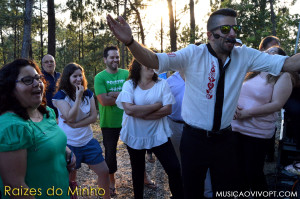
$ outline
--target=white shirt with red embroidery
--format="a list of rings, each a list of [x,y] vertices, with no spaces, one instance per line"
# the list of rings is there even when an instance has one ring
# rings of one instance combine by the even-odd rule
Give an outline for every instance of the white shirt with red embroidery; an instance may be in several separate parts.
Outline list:
[[[214,56],[214,52],[208,43],[198,46],[192,44],[185,48],[173,53],[156,53],[159,61],[159,73],[171,70],[176,71],[184,71],[186,82],[186,87],[182,105],[182,117],[185,122],[192,126],[207,130],[211,130],[213,126],[214,110],[216,95],[216,90],[219,77],[219,65],[218,58]],[[279,74],[287,56],[272,55],[247,47],[244,45],[241,47],[234,47],[234,48],[224,64],[224,67],[231,57],[231,63],[226,70],[225,75],[224,100],[222,113],[221,129],[228,127],[232,121],[236,108],[242,84],[246,73],[250,71],[268,71],[275,76]]]

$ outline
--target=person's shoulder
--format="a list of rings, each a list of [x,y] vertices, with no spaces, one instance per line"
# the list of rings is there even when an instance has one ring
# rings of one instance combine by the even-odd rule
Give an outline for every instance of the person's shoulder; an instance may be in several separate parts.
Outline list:
[[[167,80],[162,78],[158,78],[157,82],[156,83],[157,85],[161,85],[162,86],[166,84],[167,84]]]
[[[65,99],[66,98],[66,94],[63,90],[59,90],[54,96],[53,99]]]
[[[85,92],[85,96],[88,96],[90,99],[93,95],[93,92],[89,89],[88,88]]]
[[[28,121],[20,117],[16,114],[12,112],[7,112],[1,115],[0,116],[0,120],[1,122],[0,127],[0,131],[7,128],[12,128],[17,126],[21,127],[20,126],[27,128],[29,127],[28,122]]]
[[[60,72],[55,71],[55,73],[56,79],[60,78],[61,74]]]
[[[123,74],[128,76],[129,72],[127,69],[125,69],[119,68],[118,71],[120,74]]]
[[[97,77],[101,77],[107,74],[107,71],[105,69],[103,70],[96,75],[95,78]]]
[[[5,121],[8,121],[20,123],[27,123],[27,121],[26,121],[17,115],[16,113],[12,112],[6,112],[2,114],[1,113],[0,118],[1,124],[5,124]]]

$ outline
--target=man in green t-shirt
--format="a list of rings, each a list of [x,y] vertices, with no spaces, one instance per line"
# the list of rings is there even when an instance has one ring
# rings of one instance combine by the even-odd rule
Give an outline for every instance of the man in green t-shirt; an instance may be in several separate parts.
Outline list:
[[[98,101],[100,116],[100,126],[102,131],[103,137],[103,142],[105,149],[105,159],[109,169],[110,183],[110,188],[111,196],[115,196],[115,179],[114,174],[117,170],[116,149],[120,133],[123,111],[116,106],[115,101],[122,89],[123,84],[127,80],[129,72],[126,70],[118,68],[120,59],[119,56],[119,49],[115,46],[109,46],[104,49],[104,62],[106,65],[106,69],[102,71],[95,76],[94,85],[95,91]]]

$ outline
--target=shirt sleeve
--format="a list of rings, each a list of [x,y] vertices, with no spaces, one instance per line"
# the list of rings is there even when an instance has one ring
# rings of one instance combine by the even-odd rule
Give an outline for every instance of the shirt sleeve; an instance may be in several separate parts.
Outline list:
[[[65,99],[66,95],[62,90],[60,90],[53,96],[52,100],[58,100]]]
[[[171,94],[171,90],[166,80],[161,80],[163,85],[162,88],[162,102],[163,106],[171,104],[175,104],[175,102],[176,102],[174,97],[172,93]]]
[[[95,76],[94,83],[94,87],[96,96],[100,94],[107,93],[108,93],[107,89],[106,89],[104,80],[101,76],[100,74],[99,74]]]
[[[31,133],[29,128],[24,125],[20,124],[13,124],[15,125],[11,125],[0,131],[0,152],[14,151],[16,150],[25,149],[31,147],[33,144],[32,133]]]
[[[131,80],[125,82],[122,88],[122,90],[118,96],[118,98],[116,100],[116,104],[120,109],[124,109],[122,103],[122,102],[131,103],[133,104],[134,102],[133,93],[134,89],[133,88],[133,84]]]
[[[187,46],[187,47],[175,52],[169,53],[158,53],[156,54],[158,58],[159,64],[159,69],[155,71],[159,74],[168,71],[181,71],[186,69],[184,68],[191,66],[193,61],[196,56],[202,56],[202,54],[203,50],[206,45],[204,44],[197,46],[193,44],[191,44]]]
[[[275,76],[279,75],[282,69],[284,63],[288,56],[276,55],[270,55],[267,53],[259,51],[255,49],[250,48],[246,47],[247,51],[246,54],[248,55],[249,59],[248,63],[250,66],[249,70],[252,71],[261,71],[268,72],[273,75]]]
[[[93,92],[90,90],[88,89],[87,88],[86,93],[85,95],[89,97],[91,99],[93,96]]]

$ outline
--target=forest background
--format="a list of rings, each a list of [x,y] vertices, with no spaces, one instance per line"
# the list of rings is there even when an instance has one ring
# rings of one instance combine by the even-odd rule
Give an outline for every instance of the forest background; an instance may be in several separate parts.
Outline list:
[[[147,45],[147,33],[151,32],[157,45],[148,47],[159,52],[168,52],[175,51],[188,45],[197,42],[207,43],[205,24],[210,13],[220,8],[230,7],[238,12],[238,24],[242,26],[242,32],[237,35],[246,45],[257,49],[262,38],[269,35],[274,35],[280,38],[282,46],[289,55],[294,54],[297,33],[300,22],[299,14],[291,14],[290,10],[297,4],[297,0],[180,0],[183,6],[179,7],[178,0],[69,0],[63,1],[55,0],[0,0],[0,62],[1,66],[18,58],[32,58],[41,66],[41,58],[46,54],[51,54],[56,57],[57,71],[62,72],[64,66],[70,62],[77,62],[84,68],[89,84],[89,88],[93,90],[93,80],[95,75],[105,68],[102,58],[103,50],[107,45],[118,45],[120,49],[122,68],[127,68],[132,56],[125,46],[116,40],[108,28],[105,17],[109,13],[115,16],[123,16],[133,29],[134,38],[141,43]],[[168,14],[168,23],[162,23],[154,25],[160,27],[157,32],[153,32],[154,29],[145,30],[145,21],[150,20],[153,15],[146,15],[142,12],[147,10],[150,5],[159,1],[164,2],[166,6],[165,10]],[[195,14],[199,11],[194,7],[203,5],[208,4],[206,16],[201,19],[197,19],[198,23],[196,25]],[[190,20],[182,20],[183,15],[188,15]],[[154,15],[162,15],[160,8]]]

